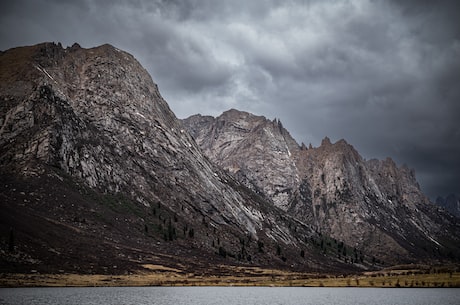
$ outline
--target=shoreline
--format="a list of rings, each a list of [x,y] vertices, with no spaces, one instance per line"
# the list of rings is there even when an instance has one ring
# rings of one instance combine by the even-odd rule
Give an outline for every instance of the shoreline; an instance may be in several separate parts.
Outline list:
[[[200,275],[180,273],[173,271],[158,270],[154,271],[123,275],[108,275],[96,274],[92,275],[78,274],[32,274],[6,273],[0,274],[0,288],[30,287],[136,287],[159,286],[228,286],[301,287],[360,287],[389,288],[460,288],[460,272],[417,274],[412,273],[388,274],[359,274],[347,276],[321,275],[294,273],[277,270],[264,270],[261,274],[251,276],[238,274],[230,275]]]

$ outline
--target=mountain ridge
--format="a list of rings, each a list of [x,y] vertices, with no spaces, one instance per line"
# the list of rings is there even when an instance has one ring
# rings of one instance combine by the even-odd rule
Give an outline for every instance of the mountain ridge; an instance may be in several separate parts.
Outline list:
[[[364,160],[355,149],[343,139],[333,143],[326,136],[319,147],[306,146],[297,144],[278,120],[272,121],[260,116],[257,120],[249,119],[241,120],[252,117],[243,111],[239,116],[237,110],[232,110],[233,115],[229,117],[226,112],[216,118],[206,117],[201,122],[198,115],[182,120],[205,153],[216,163],[228,170],[228,163],[233,162],[232,175],[261,192],[275,204],[300,220],[313,225],[316,230],[342,240],[353,246],[361,249],[365,248],[374,255],[389,261],[408,260],[415,256],[430,256],[429,252],[441,247],[451,254],[459,249],[441,246],[433,234],[439,234],[439,239],[450,238],[442,232],[447,225],[454,234],[454,239],[458,239],[458,222],[441,211],[421,192],[415,177],[415,172],[405,166],[398,167],[390,157],[385,160]],[[233,119],[254,132],[241,132],[232,128]],[[283,166],[277,166],[281,159]],[[290,181],[284,177],[293,177]],[[268,132],[257,132],[262,129]],[[233,139],[239,137],[238,142]]]
[[[452,259],[445,253],[433,253],[432,242],[411,248],[390,235],[387,228],[375,230],[382,240],[393,242],[392,252],[355,244],[353,238],[319,226],[330,221],[324,215],[334,213],[327,207],[333,203],[325,199],[349,195],[335,176],[336,163],[322,159],[323,151],[301,148],[277,119],[272,121],[235,110],[228,111],[225,118],[210,131],[208,150],[218,143],[219,149],[213,149],[215,156],[234,156],[225,159],[226,165],[215,164],[189,133],[182,122],[177,119],[148,73],[133,56],[110,45],[85,49],[76,44],[65,49],[60,44],[44,43],[38,45],[11,49],[0,53],[0,193],[3,213],[0,217],[0,269],[9,272],[31,272],[107,273],[120,274],[145,270],[145,265],[156,264],[173,267],[183,272],[218,273],[220,264],[273,267],[302,271],[346,272],[378,268],[396,262],[410,262]],[[415,222],[430,234],[436,229],[452,232],[451,223],[437,214],[440,220],[427,227]],[[340,186],[337,194],[314,187],[326,183],[329,187]],[[210,120],[196,118],[202,129]],[[342,170],[344,175],[355,170],[352,165]],[[408,254],[398,251],[399,242]],[[388,193],[405,190],[389,188]],[[224,130],[230,139],[220,136]],[[357,152],[349,160],[359,159]],[[426,251],[419,248],[427,245]]]
[[[129,54],[109,45],[84,50],[77,44],[65,49],[53,42],[8,50],[0,54],[1,85],[0,174],[2,182],[2,198],[5,205],[0,224],[2,235],[1,270],[46,269],[73,272],[127,272],[132,269],[144,269],[143,265],[161,262],[185,270],[198,266],[204,270],[216,268],[213,264],[227,263],[247,265],[294,267],[300,270],[316,268],[331,270],[349,270],[363,267],[346,264],[329,255],[331,259],[324,263],[323,255],[310,240],[316,241],[321,238],[314,230],[269,204],[209,161],[160,95],[158,88],[144,68]],[[191,265],[181,265],[181,259]],[[194,263],[188,255],[193,252]],[[14,239],[7,238],[10,233],[14,235]],[[102,255],[111,258],[104,261]]]

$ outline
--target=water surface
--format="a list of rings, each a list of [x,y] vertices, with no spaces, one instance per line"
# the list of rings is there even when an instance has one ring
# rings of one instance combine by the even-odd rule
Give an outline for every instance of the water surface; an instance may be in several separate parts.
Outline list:
[[[423,288],[337,288],[257,287],[103,287],[99,288],[0,288],[0,304],[23,305],[27,304],[60,305],[110,304],[139,305],[205,305],[209,304],[226,305],[242,304],[240,305],[264,305],[268,304],[285,305],[329,305],[336,304],[365,305],[371,304],[384,305],[397,304],[410,305],[414,304],[421,305],[441,304],[446,305],[460,305],[460,289],[452,288],[437,289]]]

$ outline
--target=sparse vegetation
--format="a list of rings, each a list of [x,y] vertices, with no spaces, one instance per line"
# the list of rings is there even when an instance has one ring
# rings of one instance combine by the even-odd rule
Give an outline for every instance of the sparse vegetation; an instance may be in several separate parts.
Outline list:
[[[438,267],[405,274],[392,270],[366,275],[356,274],[357,270],[380,269],[387,254],[378,249],[374,240],[361,231],[354,232],[352,227],[341,230],[343,241],[333,239],[327,234],[340,235],[321,224],[350,218],[333,217],[342,208],[347,217],[360,211],[348,205],[355,202],[383,225],[390,214],[379,214],[381,206],[383,211],[386,203],[366,191],[364,195],[369,202],[358,202],[363,195],[354,192],[355,187],[348,181],[335,182],[335,166],[328,168],[312,162],[312,169],[321,168],[319,177],[309,179],[310,173],[301,171],[302,189],[290,186],[281,192],[297,202],[285,211],[278,208],[262,189],[256,191],[220,169],[197,150],[194,143],[185,130],[177,131],[180,125],[159,95],[154,85],[136,61],[121,69],[126,58],[115,52],[104,59],[107,46],[90,51],[68,52],[53,44],[44,45],[17,50],[18,64],[12,64],[13,55],[4,53],[6,72],[0,72],[0,79],[20,82],[4,97],[5,121],[3,171],[0,187],[3,202],[0,244],[2,271],[31,273],[21,278],[27,283],[55,280],[77,285],[88,280],[126,284],[130,283],[151,285],[210,284],[266,285],[325,286],[450,287],[457,284],[457,270]],[[441,248],[425,238],[425,232],[410,245],[403,238],[399,241],[390,236],[380,244],[380,233],[389,232],[390,228],[371,225],[379,238],[379,245],[393,245],[393,241],[412,254],[414,259],[426,259],[430,262],[455,261],[458,238],[440,240]],[[299,158],[299,169],[323,155],[310,152],[312,158]],[[310,274],[293,271],[344,272],[348,276]],[[245,266],[250,265],[288,269],[292,271],[225,266],[221,264]],[[372,178],[365,175],[370,169],[361,163],[359,178]],[[41,85],[43,78],[56,78],[55,85]],[[327,192],[333,179],[338,193],[333,196]],[[67,272],[81,274],[100,274],[93,277],[63,275]],[[417,228],[409,224],[400,232],[417,232]],[[91,114],[71,106],[81,102]],[[310,217],[322,214],[326,221],[311,221]],[[364,244],[352,239],[362,234],[366,237]],[[159,264],[152,268],[142,266],[145,262]],[[106,59],[108,64],[114,59],[120,60],[106,66],[99,63]],[[154,102],[157,107],[144,107],[147,101]],[[401,262],[413,257],[394,257]],[[122,106],[125,100],[130,100],[130,108]],[[15,274],[5,274],[5,278],[15,278]],[[113,119],[107,119],[107,114],[113,114]],[[390,250],[388,255],[399,254]],[[446,227],[447,232],[457,232]],[[119,78],[123,73],[128,79]]]
[[[187,273],[175,268],[158,265],[144,265],[146,271],[130,275],[88,275],[66,274],[1,274],[0,281],[0,287],[55,286],[205,286],[226,286],[230,285],[243,286],[290,286],[313,287],[396,287],[407,288],[416,287],[439,288],[445,287],[460,288],[460,272],[453,272],[451,278],[449,273],[441,273],[431,274],[417,273],[409,275],[384,275],[377,278],[372,276],[373,273],[348,276],[324,275],[309,273],[300,273],[254,267],[219,266],[220,273],[205,273],[201,274]]]

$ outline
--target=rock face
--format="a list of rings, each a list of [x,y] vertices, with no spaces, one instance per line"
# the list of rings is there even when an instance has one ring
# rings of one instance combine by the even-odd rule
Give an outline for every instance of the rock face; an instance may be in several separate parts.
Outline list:
[[[199,115],[193,116],[184,121],[186,125],[206,155],[226,170],[236,176],[250,188],[260,194],[265,195],[273,201],[277,207],[287,210],[289,199],[294,188],[298,186],[300,181],[294,158],[292,158],[291,150],[296,151],[298,146],[279,121],[267,121],[264,117],[256,116],[248,113],[235,110],[228,110],[216,119]]]
[[[319,230],[358,248],[364,248],[377,257],[394,263],[420,256],[429,256],[430,252],[442,248],[447,253],[459,251],[449,248],[449,242],[443,242],[451,237],[447,232],[453,233],[453,240],[458,240],[458,223],[434,206],[421,192],[415,179],[414,172],[405,167],[399,167],[390,159],[365,161],[352,146],[342,140],[334,144],[325,139],[320,147],[302,151],[299,158],[307,160],[301,187],[291,206],[291,212],[313,222]]]
[[[38,262],[43,264],[31,268],[62,265],[70,271],[89,272],[97,267],[106,272],[114,272],[113,263],[140,266],[145,263],[158,263],[161,252],[171,265],[174,258],[184,268],[184,264],[212,263],[214,259],[229,259],[233,263],[292,266],[302,269],[316,268],[339,269],[356,268],[344,264],[333,256],[328,261],[315,246],[320,237],[310,226],[295,219],[251,191],[209,161],[169,108],[146,70],[130,55],[109,45],[86,50],[76,45],[66,49],[51,42],[34,46],[13,49],[0,53],[0,161],[1,195],[5,205],[0,224],[2,232],[2,268],[6,269]],[[274,194],[267,188],[262,191],[283,201],[290,192],[278,187],[297,182],[295,174],[273,182]],[[271,154],[287,155],[276,165],[278,169],[294,165],[288,157],[289,147],[281,146]],[[15,244],[7,243],[9,231],[15,232]],[[7,254],[6,248],[15,248],[20,255]],[[271,123],[272,129],[283,130],[278,123]],[[269,130],[259,130],[260,133],[277,134]],[[243,133],[246,127],[234,124]],[[102,252],[108,259],[101,259]]]
[[[412,261],[417,258],[430,257],[435,252],[442,252],[445,257],[459,252],[458,246],[451,246],[459,241],[459,223],[436,207],[422,194],[416,181],[414,172],[406,167],[399,167],[390,159],[365,161],[352,146],[342,140],[333,144],[326,137],[318,148],[299,146],[277,120],[273,121],[236,110],[231,110],[216,118],[196,115],[184,120],[185,125],[208,157],[242,181],[267,197],[276,205],[300,221],[310,224],[318,231],[369,253],[378,259],[393,263]]]
[[[381,267],[384,263],[454,258],[458,253],[458,224],[431,205],[419,190],[413,172],[406,168],[399,168],[391,161],[365,161],[345,140],[332,144],[327,138],[319,148],[300,147],[279,122],[232,110],[218,118],[195,116],[183,122],[176,119],[145,69],[129,54],[109,45],[88,49],[75,45],[65,49],[59,44],[44,43],[35,46],[12,49],[0,53],[0,194],[2,209],[0,216],[0,271],[28,272],[32,269],[42,272],[124,273],[151,263],[166,265],[188,272],[208,272],[220,264],[246,264],[306,270],[343,271]]]

